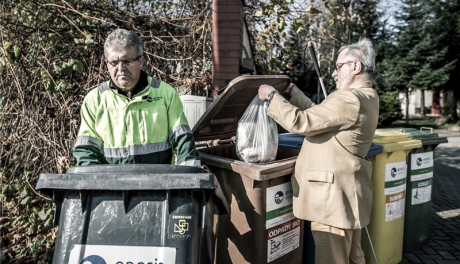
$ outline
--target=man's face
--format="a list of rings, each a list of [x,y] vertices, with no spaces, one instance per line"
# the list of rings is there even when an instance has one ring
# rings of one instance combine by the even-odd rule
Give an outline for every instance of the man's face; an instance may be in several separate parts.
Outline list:
[[[346,58],[345,54],[347,50],[346,49],[342,51],[341,51],[337,59],[336,63],[336,67],[332,75],[336,84],[337,90],[349,87],[353,82],[354,77],[353,70],[354,64],[354,60],[348,59]]]
[[[107,54],[107,65],[111,78],[115,85],[125,91],[131,91],[136,85],[139,80],[141,70],[143,66],[143,57],[139,57],[135,47],[131,47],[124,49],[117,47],[117,45],[113,45],[113,47],[109,48]]]

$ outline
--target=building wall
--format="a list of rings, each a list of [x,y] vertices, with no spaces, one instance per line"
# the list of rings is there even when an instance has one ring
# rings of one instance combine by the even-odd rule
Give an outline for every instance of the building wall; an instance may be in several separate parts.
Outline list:
[[[442,91],[442,92],[425,91],[425,104],[426,114],[438,116],[444,114],[449,110],[443,109],[448,107],[450,95],[449,92]],[[421,114],[421,91],[419,90],[409,92],[409,115],[414,115]],[[405,93],[401,92],[399,94],[399,99],[401,103],[401,109],[404,116],[406,112],[406,104]]]

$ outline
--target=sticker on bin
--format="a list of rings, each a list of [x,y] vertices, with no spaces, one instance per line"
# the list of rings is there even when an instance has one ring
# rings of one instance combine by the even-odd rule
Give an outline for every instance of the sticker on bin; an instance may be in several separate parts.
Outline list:
[[[277,185],[266,189],[266,229],[273,228],[271,227],[277,226],[293,219],[294,219],[293,210],[292,212],[293,195],[292,186],[290,182],[288,182],[283,184]]]
[[[186,240],[192,238],[193,233],[192,230],[194,225],[193,224],[193,215],[171,215],[171,217],[169,227],[169,238],[173,239],[177,239]]]
[[[406,176],[407,167],[405,161],[401,162],[391,163],[386,164],[385,171],[385,192],[384,192],[386,200],[385,221],[392,221],[400,218],[404,215],[405,203]]]
[[[267,244],[268,250],[267,249],[268,255],[267,262],[273,261],[281,257],[298,248],[300,244],[300,228],[301,220],[296,218],[292,220],[283,224],[267,230],[267,234],[268,242]]]
[[[130,263],[175,264],[176,260],[176,249],[168,247],[156,247],[124,246],[91,245],[85,245],[75,244],[71,251],[68,264],[126,264]]]
[[[431,200],[432,187],[433,167],[434,164],[433,159],[433,151],[429,152],[415,154],[412,154],[411,159],[411,169],[410,174],[412,194],[411,201],[412,205],[420,204],[428,202]]]

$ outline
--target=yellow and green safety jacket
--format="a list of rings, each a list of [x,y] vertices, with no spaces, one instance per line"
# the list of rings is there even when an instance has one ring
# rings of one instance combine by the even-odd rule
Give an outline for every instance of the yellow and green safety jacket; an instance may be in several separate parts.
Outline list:
[[[183,111],[183,107],[177,92],[167,83],[146,76],[148,85],[131,98],[121,94],[119,90],[109,87],[110,80],[105,82],[87,94],[81,108],[81,124],[76,143],[73,149],[73,154],[77,160],[77,166],[96,164],[123,164],[130,163],[171,164],[175,158],[177,165],[201,166],[200,161],[195,147],[194,138]]]

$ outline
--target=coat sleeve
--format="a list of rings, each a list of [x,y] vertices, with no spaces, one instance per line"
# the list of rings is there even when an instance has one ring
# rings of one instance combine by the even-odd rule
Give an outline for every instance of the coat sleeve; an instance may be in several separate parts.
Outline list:
[[[95,110],[92,103],[88,98],[90,95],[89,93],[83,102],[80,113],[81,117],[81,123],[79,131],[75,145],[73,149],[73,154],[77,161],[77,166],[81,166],[97,164],[103,164],[107,163],[103,155],[103,141],[95,130]]]
[[[183,106],[178,94],[171,86],[172,93],[170,101],[168,108],[169,140],[174,152],[176,156],[176,164],[180,165],[195,166],[201,166],[201,164],[198,153],[195,147],[195,143],[193,134],[188,124],[188,122],[183,111]]]
[[[299,91],[292,95],[292,96],[290,100],[289,101],[291,104],[297,107],[302,111],[307,109],[315,105],[303,92]]]
[[[267,113],[271,117],[284,128],[290,132],[298,134],[303,134],[308,136],[312,136],[328,132],[344,130],[354,125],[357,121],[359,116],[360,102],[357,96],[356,97],[350,89],[336,91],[329,95],[321,104],[312,106],[306,110],[302,110],[288,102],[280,96],[275,96],[271,101]]]

